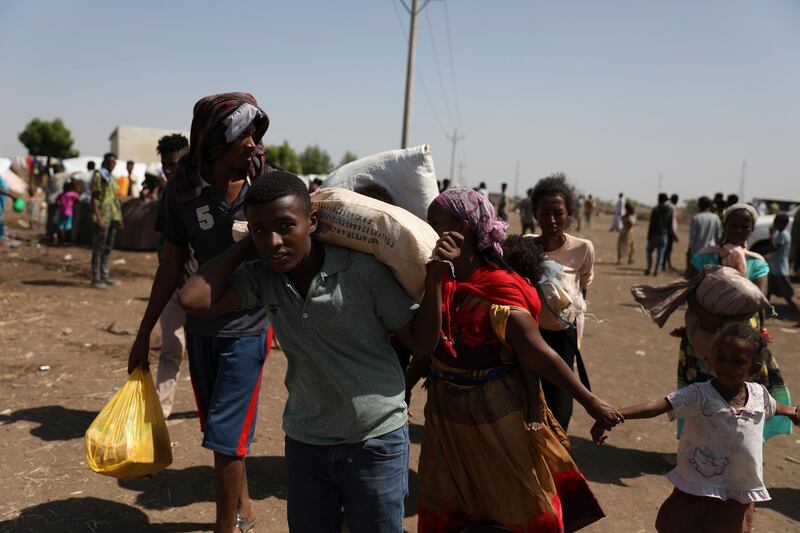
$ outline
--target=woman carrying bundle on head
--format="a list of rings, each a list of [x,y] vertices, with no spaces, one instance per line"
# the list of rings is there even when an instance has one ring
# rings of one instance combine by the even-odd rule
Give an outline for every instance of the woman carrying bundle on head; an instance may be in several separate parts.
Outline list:
[[[432,357],[415,357],[406,377],[409,391],[429,370],[425,433],[419,465],[420,487],[419,532],[470,531],[520,531],[557,532],[577,530],[605,516],[561,439],[565,435],[539,395],[529,395],[530,387],[538,387],[538,381],[524,378],[541,375],[570,392],[601,426],[610,428],[623,420],[617,410],[585,388],[566,364],[542,339],[538,326],[540,303],[536,291],[504,262],[502,246],[508,224],[496,218],[491,204],[477,192],[463,187],[443,191],[428,208],[428,221],[440,236],[440,244],[461,249],[453,265],[454,279],[443,282],[443,332]]]
[[[724,213],[721,246],[707,246],[691,256],[688,274],[692,275],[702,271],[705,265],[722,265],[734,268],[742,275],[752,282],[766,295],[769,267],[763,257],[746,249],[746,242],[753,230],[758,216],[756,209],[745,203],[737,203],[727,208]],[[678,365],[678,387],[682,388],[697,383],[709,381],[715,376],[708,358],[698,353],[691,343],[686,333],[682,331]],[[774,399],[785,404],[791,404],[790,395],[774,356],[768,351],[768,355],[753,381],[765,385]],[[777,417],[767,421],[764,426],[764,440],[776,435],[791,433],[791,423],[787,418]],[[768,337],[767,331],[763,328],[764,318],[763,313],[758,313],[750,319],[750,326]],[[678,419],[678,437],[680,438],[683,427],[683,421]]]

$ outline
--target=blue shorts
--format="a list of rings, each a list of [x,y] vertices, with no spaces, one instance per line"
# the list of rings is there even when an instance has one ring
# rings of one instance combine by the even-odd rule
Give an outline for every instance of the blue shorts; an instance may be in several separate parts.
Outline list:
[[[272,329],[260,335],[239,337],[205,337],[187,334],[190,373],[200,420],[201,430],[204,434],[202,446],[213,451],[232,456],[245,456],[254,435],[262,370],[272,341]]]
[[[66,232],[72,231],[73,223],[73,214],[66,215],[58,214],[58,220],[57,224],[59,230]]]

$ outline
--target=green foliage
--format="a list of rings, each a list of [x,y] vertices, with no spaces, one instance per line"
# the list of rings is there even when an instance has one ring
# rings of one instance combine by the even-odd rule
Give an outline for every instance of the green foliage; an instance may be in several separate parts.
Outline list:
[[[339,164],[340,167],[343,166],[348,163],[354,161],[358,159],[358,156],[354,153],[348,150],[349,151],[346,151],[341,160]]]
[[[699,212],[698,199],[694,198],[684,200],[684,208],[687,213],[693,215]]]
[[[34,118],[18,136],[19,141],[27,148],[30,155],[49,156],[64,159],[78,156],[79,152],[72,148],[74,142],[71,136],[70,130],[66,128],[63,122],[60,118],[50,121]]]
[[[267,162],[286,170],[295,174],[302,174],[303,170],[299,157],[295,151],[291,148],[287,141],[284,141],[282,145],[274,145],[266,146],[264,150],[266,156]]]
[[[312,145],[307,147],[300,155],[300,163],[304,174],[328,174],[334,169],[329,154],[316,145]]]

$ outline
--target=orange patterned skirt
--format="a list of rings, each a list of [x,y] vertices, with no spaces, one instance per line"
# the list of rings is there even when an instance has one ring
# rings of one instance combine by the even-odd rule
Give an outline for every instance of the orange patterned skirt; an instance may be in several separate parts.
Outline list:
[[[565,446],[565,435],[545,405],[541,405],[541,423],[528,424],[526,414],[526,386],[517,369],[479,384],[465,385],[461,380],[451,380],[441,374],[428,382],[428,396],[425,412],[425,432],[419,467],[420,490],[418,532],[423,533],[469,531],[471,526],[479,526],[483,530],[493,527],[499,531],[553,533],[575,531],[602,518],[604,513]],[[482,371],[470,372],[445,367],[434,359],[434,367],[448,376],[460,374],[471,380],[480,380]]]

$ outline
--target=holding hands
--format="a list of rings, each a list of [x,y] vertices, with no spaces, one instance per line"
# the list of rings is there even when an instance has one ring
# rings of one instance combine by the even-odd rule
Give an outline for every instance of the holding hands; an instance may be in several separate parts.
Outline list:
[[[604,432],[609,430],[618,424],[623,423],[625,419],[622,413],[616,408],[609,404],[605,401],[595,396],[593,401],[587,408],[588,414],[594,418],[595,422],[591,430],[592,440],[598,444],[602,444],[606,439]]]
[[[776,409],[776,415],[780,415],[788,417],[794,425],[800,426],[800,405],[796,406],[791,406],[787,405],[777,402]]]
[[[593,425],[590,431],[593,443],[600,445],[605,443],[607,436],[605,435],[606,429],[600,422],[596,421]]]
[[[791,415],[789,417],[795,425],[796,425],[800,426],[800,405],[798,405],[794,407],[794,413]]]

